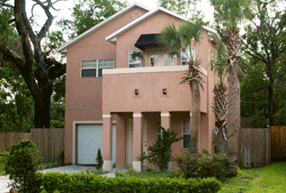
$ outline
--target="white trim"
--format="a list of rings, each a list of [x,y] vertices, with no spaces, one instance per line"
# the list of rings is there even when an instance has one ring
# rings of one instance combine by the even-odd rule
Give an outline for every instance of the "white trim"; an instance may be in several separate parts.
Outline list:
[[[103,75],[110,74],[123,74],[140,73],[144,73],[161,72],[175,72],[188,70],[188,65],[181,65],[179,66],[166,66],[150,67],[132,68],[121,68],[107,69],[103,69],[102,73]],[[204,68],[200,67],[199,71],[204,75],[207,76],[208,74],[206,70]]]
[[[105,171],[112,171],[113,167],[112,162],[112,160],[104,160],[103,166],[102,170]]]
[[[137,172],[141,172],[142,170],[142,162],[140,161],[133,161],[133,169]]]
[[[145,20],[151,17],[160,11],[161,11],[175,17],[184,21],[188,21],[189,20],[185,18],[166,9],[161,7],[158,7],[152,10],[135,20],[126,25],[120,29],[111,34],[105,38],[108,41],[114,44],[116,44],[116,37],[120,35],[126,31],[130,29],[139,24]],[[220,40],[221,39],[218,33],[214,30],[208,27],[204,26],[202,26],[203,29],[217,36],[216,40]]]
[[[143,117],[142,113],[133,113],[133,118],[138,117]]]
[[[163,117],[170,117],[172,115],[169,113],[160,113],[160,116]]]
[[[104,114],[103,113],[102,118],[112,118],[112,114]]]
[[[136,2],[132,4],[124,9],[123,9],[120,11],[119,11],[107,19],[101,22],[90,29],[86,31],[72,40],[68,42],[59,48],[57,51],[62,53],[66,52],[66,49],[70,46],[84,38],[90,34],[106,25],[115,19],[127,12],[135,7],[139,7],[146,10],[146,11],[150,11],[150,9],[143,5],[139,3]]]
[[[76,156],[75,158],[76,152],[76,135],[77,135],[76,131],[77,125],[82,125],[86,124],[97,125],[97,124],[102,125],[103,123],[103,121],[73,121],[73,125],[72,138],[72,163],[75,164]],[[116,124],[116,121],[113,121],[112,123],[113,125]]]
[[[140,58],[139,57],[140,62],[137,63],[135,62],[136,63],[129,63],[129,56],[131,57],[131,53],[130,56],[129,53],[136,52],[142,52],[139,50],[129,50],[127,54],[128,54],[128,68],[134,68],[134,67],[130,67],[130,64],[138,64],[139,63],[139,67],[141,67],[141,63],[142,59]],[[134,60],[136,61],[136,59]],[[136,58],[137,58],[137,57],[136,56]],[[136,68],[137,67],[135,67],[135,68]]]
[[[192,117],[192,112],[190,112],[190,117]]]

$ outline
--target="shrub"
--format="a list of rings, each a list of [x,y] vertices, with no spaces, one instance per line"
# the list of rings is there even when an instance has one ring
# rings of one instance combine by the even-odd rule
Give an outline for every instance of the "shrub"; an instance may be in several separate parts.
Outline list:
[[[38,154],[40,154],[35,145],[31,140],[24,140],[19,143],[13,145],[8,156],[7,162],[5,166],[5,170],[6,174],[9,174],[9,179],[14,181],[9,186],[15,190],[19,190],[23,192],[39,192],[41,185],[41,174],[37,174],[36,171],[40,169],[41,159]]]
[[[168,164],[172,159],[173,158],[171,152],[172,154],[171,145],[174,143],[182,139],[183,139],[183,137],[177,138],[177,134],[175,131],[171,130],[170,129],[166,130],[162,127],[161,126],[162,133],[162,137],[159,137],[152,146],[149,146],[147,150],[151,152],[147,155],[146,156],[145,151],[142,156],[138,158],[140,161],[144,161],[146,159],[156,167],[157,167],[161,170],[159,171],[164,171],[168,169]]]
[[[118,177],[127,177],[131,176],[135,173],[136,173],[135,169],[131,168],[126,169],[128,170],[115,171],[115,176]]]
[[[218,179],[223,180],[230,177],[236,176],[237,172],[236,167],[231,165],[230,162],[225,154],[209,154],[207,150],[203,150],[203,155],[198,153],[194,155],[189,153],[181,153],[179,157],[178,155],[175,160],[178,168],[184,175],[184,177],[189,178],[193,177],[198,178],[215,177]]]
[[[159,177],[157,178],[145,178],[127,177],[106,178],[102,176],[98,176],[89,174],[79,173],[72,174],[52,173],[47,173],[43,175],[43,187],[47,193],[52,193],[57,190],[60,192],[95,192],[99,193],[108,192],[138,192],[136,193],[145,192],[171,193],[176,192],[201,192],[208,193],[217,192],[220,188],[221,184],[216,179],[212,178],[197,180],[199,179],[192,179],[166,178]]]
[[[100,170],[102,170],[103,163],[103,159],[101,154],[101,150],[99,147],[96,160],[97,163],[96,168],[98,170],[102,169]]]

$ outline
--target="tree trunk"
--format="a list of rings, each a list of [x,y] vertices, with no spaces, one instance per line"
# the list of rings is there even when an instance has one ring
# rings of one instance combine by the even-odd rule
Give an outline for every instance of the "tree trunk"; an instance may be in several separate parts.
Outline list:
[[[194,82],[191,82],[190,86],[192,94],[192,113],[190,127],[190,139],[189,152],[192,154],[194,154],[198,152],[198,133],[200,125],[200,95],[199,84],[200,83],[192,81]]]
[[[274,80],[273,80],[271,72],[269,74],[269,79],[268,92],[269,108],[268,106],[269,112],[269,126],[273,126],[273,86]]]
[[[227,142],[224,138],[223,133],[221,130],[218,134],[217,139],[217,144],[216,148],[217,146],[217,151],[218,153],[222,153],[226,154],[227,152]]]
[[[238,114],[237,106],[238,94],[237,89],[238,91],[237,71],[237,67],[238,63],[237,62],[233,62],[233,67],[230,63],[229,66],[229,106],[228,129],[226,133],[227,139],[228,140],[227,145],[227,154],[232,164],[237,164],[238,158],[238,139],[239,135]]]
[[[39,101],[40,100],[35,101],[34,118],[34,127],[37,128],[50,128],[50,101],[51,95],[47,96],[43,99]],[[40,102],[43,101],[45,102]]]

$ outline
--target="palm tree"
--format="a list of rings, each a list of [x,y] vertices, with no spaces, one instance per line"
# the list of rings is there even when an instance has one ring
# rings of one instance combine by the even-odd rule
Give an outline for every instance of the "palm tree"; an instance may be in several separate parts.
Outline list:
[[[223,60],[228,62],[229,80],[229,101],[228,124],[228,129],[226,133],[227,141],[227,153],[230,160],[232,164],[237,164],[238,158],[238,148],[239,130],[240,128],[238,120],[238,104],[237,106],[238,98],[238,76],[237,76],[239,61],[240,56],[239,55],[241,44],[239,36],[239,29],[238,25],[244,20],[245,16],[249,11],[251,0],[209,0],[214,7],[215,11],[215,17],[217,25],[217,30],[220,34],[225,45],[227,49],[227,53],[228,57]]]
[[[189,63],[188,61],[189,69],[184,73],[181,82],[178,84],[189,83],[192,95],[192,114],[190,128],[191,129],[190,134],[191,138],[190,139],[189,149],[190,153],[198,153],[198,133],[200,125],[200,91],[199,87],[203,88],[202,84],[203,80],[201,76],[199,71],[200,65],[200,60],[194,59],[195,57],[193,54],[191,47],[192,45],[194,46],[200,40],[201,34],[202,25],[203,23],[201,19],[199,19],[195,22],[184,22],[179,25],[178,31],[174,24],[170,24],[166,25],[162,31],[161,36],[163,43],[168,44],[170,50],[169,55],[175,55],[173,54],[180,55],[177,51],[184,47],[184,48],[189,47],[188,49],[184,49],[184,55],[188,57]],[[186,53],[188,51],[190,52]]]

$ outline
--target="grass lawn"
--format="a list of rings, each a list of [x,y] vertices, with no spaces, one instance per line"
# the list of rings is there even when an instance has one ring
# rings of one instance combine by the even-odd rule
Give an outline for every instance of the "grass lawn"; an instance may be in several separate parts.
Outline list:
[[[262,168],[248,169],[242,168],[238,170],[238,176],[227,180],[223,182],[221,189],[218,193],[239,193],[243,192],[248,193],[286,193],[286,162],[275,162],[270,165],[266,166]],[[174,173],[170,173],[166,172],[167,173],[155,172],[142,172],[140,173],[136,173],[131,175],[141,178],[146,177],[174,177]]]
[[[224,192],[235,193],[241,192],[258,193],[286,193],[286,162],[275,162],[270,165],[266,166],[262,168],[248,169],[240,169],[237,177],[225,181],[220,192],[220,193]]]

